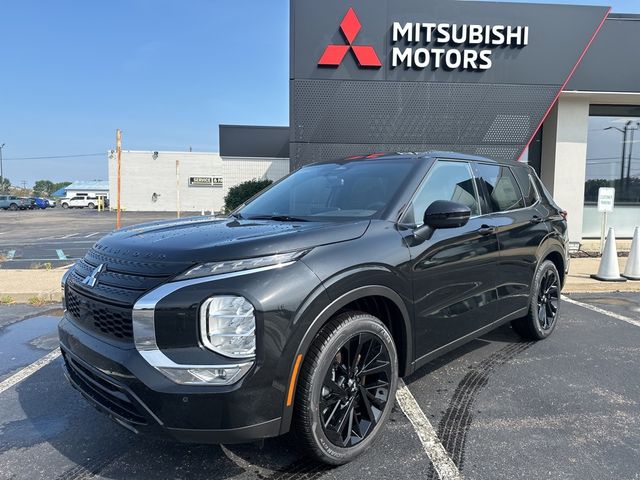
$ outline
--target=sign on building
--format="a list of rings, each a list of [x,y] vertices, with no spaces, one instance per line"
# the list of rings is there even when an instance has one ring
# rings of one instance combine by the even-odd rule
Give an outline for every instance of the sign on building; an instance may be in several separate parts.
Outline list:
[[[222,177],[208,176],[190,176],[189,179],[189,187],[222,187],[223,183]]]

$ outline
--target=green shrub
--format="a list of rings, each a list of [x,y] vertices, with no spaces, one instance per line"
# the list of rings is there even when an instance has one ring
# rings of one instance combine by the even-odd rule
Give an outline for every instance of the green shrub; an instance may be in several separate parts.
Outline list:
[[[265,179],[260,180],[256,179],[248,180],[230,188],[224,199],[225,207],[225,211],[228,213],[232,211],[240,205],[273,183],[273,180]]]

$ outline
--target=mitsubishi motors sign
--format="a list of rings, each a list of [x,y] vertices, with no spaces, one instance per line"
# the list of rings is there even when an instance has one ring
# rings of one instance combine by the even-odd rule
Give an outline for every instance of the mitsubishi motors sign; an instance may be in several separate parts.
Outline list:
[[[521,48],[529,44],[529,26],[465,24],[425,22],[394,22],[391,26],[391,39],[392,43],[390,63],[391,68],[401,67],[423,69],[427,68],[438,69],[442,68],[451,70],[458,69],[474,71],[488,70],[493,66],[492,54],[494,49],[502,47]],[[373,46],[354,43],[363,26],[353,8],[349,9],[340,23],[340,30],[344,37],[345,44],[328,44],[317,64],[322,67],[338,67],[343,61],[348,52],[352,52],[359,66],[365,68],[380,68],[382,64]]]
[[[399,66],[421,68],[437,68],[472,70],[489,70],[493,64],[492,57],[493,49],[500,47],[518,48],[527,46],[529,42],[529,26],[515,26],[421,22],[407,23],[394,22],[392,28],[392,41],[394,45],[391,51],[391,65],[393,69]],[[408,43],[410,47],[402,47],[394,46],[401,42]],[[480,50],[469,47],[479,46]]]
[[[291,0],[290,113],[290,153],[292,169],[314,161],[385,151],[417,151],[434,150],[455,151],[503,159],[519,159],[532,141],[537,131],[599,31],[608,13],[608,7],[462,0]]]

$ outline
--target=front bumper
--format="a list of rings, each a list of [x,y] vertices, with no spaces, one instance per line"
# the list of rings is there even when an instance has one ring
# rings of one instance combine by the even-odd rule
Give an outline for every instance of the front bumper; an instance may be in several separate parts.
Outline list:
[[[59,324],[60,343],[65,365],[66,375],[72,385],[99,410],[107,414],[119,424],[136,433],[169,437],[182,442],[203,443],[241,443],[279,435],[281,431],[281,418],[284,393],[273,386],[254,370],[237,383],[229,386],[191,386],[175,384],[161,374],[143,359],[135,348],[121,348],[94,337],[64,317]]]

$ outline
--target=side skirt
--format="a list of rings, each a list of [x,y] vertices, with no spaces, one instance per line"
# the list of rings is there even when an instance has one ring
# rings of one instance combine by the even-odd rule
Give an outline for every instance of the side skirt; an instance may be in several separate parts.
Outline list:
[[[418,369],[434,359],[447,353],[478,337],[483,335],[506,323],[526,315],[529,307],[525,307],[514,312],[491,323],[456,340],[426,354],[412,362],[408,369],[407,375]]]

